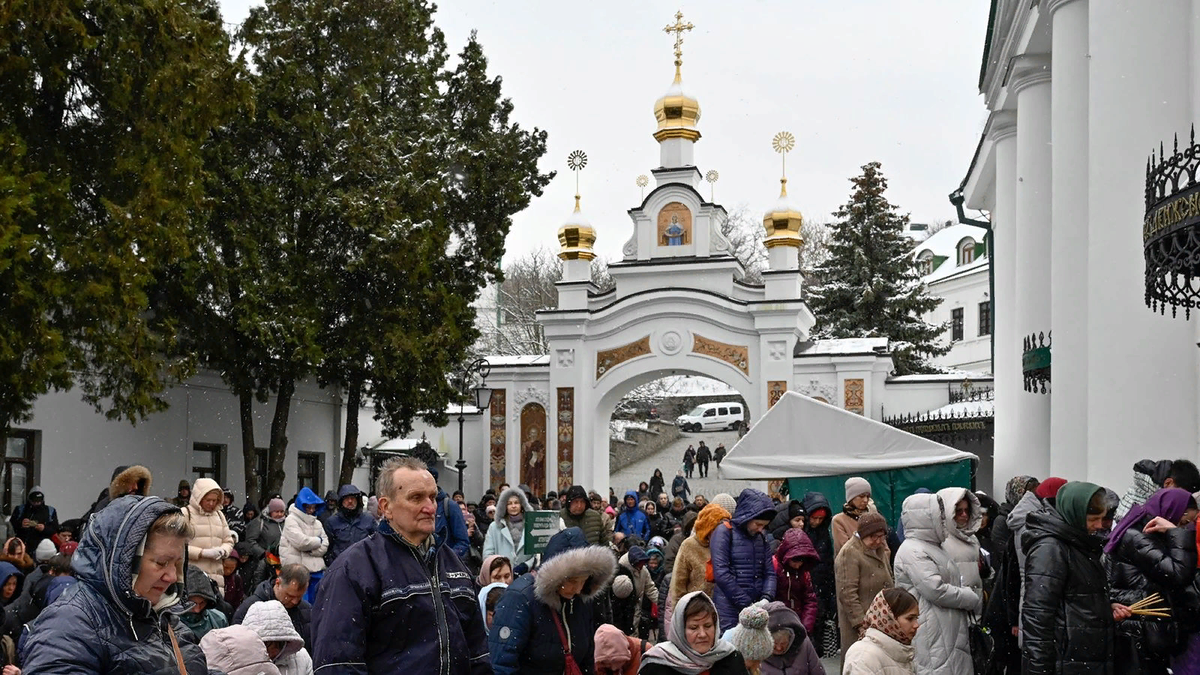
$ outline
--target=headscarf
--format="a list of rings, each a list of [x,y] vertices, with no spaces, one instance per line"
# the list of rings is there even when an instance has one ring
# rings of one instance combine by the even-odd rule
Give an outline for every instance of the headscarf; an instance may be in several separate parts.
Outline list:
[[[1101,487],[1092,483],[1075,481],[1065,483],[1057,492],[1055,507],[1068,524],[1085,532],[1087,531],[1087,506],[1097,491],[1102,491]],[[1044,481],[1041,485],[1047,485]]]
[[[1005,488],[1005,502],[1011,506],[1015,506],[1020,500],[1026,492],[1026,486],[1032,481],[1036,480],[1034,477],[1026,475],[1018,475],[1009,480]]]
[[[477,579],[478,585],[482,587],[493,583],[490,576],[494,566],[497,561],[503,561],[504,565],[512,566],[511,562],[507,557],[493,554],[486,557],[483,561]]]
[[[1067,481],[1065,479],[1057,477],[1050,477],[1040,483],[1038,487],[1035,491],[1036,496],[1043,500],[1055,498],[1062,487],[1066,485]]]
[[[874,628],[904,645],[911,645],[911,638],[905,635],[884,595],[884,591],[880,591],[874,598],[865,615],[864,622],[866,627]]]
[[[713,668],[717,662],[737,652],[733,645],[719,637],[719,616],[716,616],[714,625],[715,641],[709,652],[702,654],[695,651],[686,640],[686,617],[688,605],[695,600],[712,605],[714,615],[716,615],[715,605],[703,591],[696,591],[687,594],[680,599],[675,608],[668,633],[669,641],[659,643],[645,653],[641,661],[643,669],[646,664],[659,664],[675,672],[687,675],[698,675]]]
[[[1129,528],[1155,517],[1161,517],[1177,524],[1193,499],[1192,495],[1184,489],[1178,488],[1163,488],[1154,493],[1145,504],[1137,505],[1131,508],[1124,518],[1116,525],[1105,547],[1105,552],[1111,554],[1118,548],[1120,541],[1124,534]]]

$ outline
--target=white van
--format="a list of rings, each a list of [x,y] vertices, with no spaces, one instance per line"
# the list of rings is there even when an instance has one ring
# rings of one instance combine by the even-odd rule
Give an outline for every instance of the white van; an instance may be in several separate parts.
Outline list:
[[[744,416],[743,405],[739,402],[718,402],[700,404],[687,413],[676,418],[676,426],[683,431],[693,432],[732,429],[737,429],[743,424]]]

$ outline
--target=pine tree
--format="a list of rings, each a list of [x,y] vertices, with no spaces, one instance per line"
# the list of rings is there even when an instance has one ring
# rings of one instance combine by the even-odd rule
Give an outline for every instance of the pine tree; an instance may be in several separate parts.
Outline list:
[[[921,317],[939,306],[942,299],[929,295],[911,255],[911,243],[902,235],[908,224],[908,218],[886,199],[887,182],[877,161],[862,166],[863,174],[850,179],[853,186],[849,201],[834,213],[828,259],[818,268],[817,276],[822,282],[809,291],[809,301],[818,321],[815,332],[821,338],[888,337],[897,374],[936,372],[925,359],[947,353],[950,347],[938,344],[938,338],[945,330],[945,325],[928,325]]]
[[[0,4],[0,299],[0,448],[11,425],[29,418],[35,399],[51,389],[81,388],[85,400],[109,417],[136,421],[167,406],[163,393],[170,382],[187,376],[194,366],[190,358],[176,358],[177,320],[157,300],[160,281],[170,275],[173,263],[190,257],[189,221],[202,196],[202,145],[211,130],[230,116],[238,92],[229,84],[237,72],[215,0],[7,0]]]

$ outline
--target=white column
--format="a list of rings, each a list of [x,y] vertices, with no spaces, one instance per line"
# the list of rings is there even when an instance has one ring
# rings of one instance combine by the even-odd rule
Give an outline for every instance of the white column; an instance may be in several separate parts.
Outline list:
[[[1043,56],[1021,56],[1013,65],[1009,86],[1017,101],[1016,172],[1016,192],[1015,211],[1017,236],[1016,259],[1016,321],[1018,344],[1027,336],[1050,333],[1051,231],[1051,75],[1049,57]],[[1050,395],[1031,391],[1025,392],[1023,386],[1017,401],[1017,442],[1026,457],[1026,473],[1044,478],[1050,470]]]
[[[1130,484],[1132,463],[1143,457],[1163,458],[1196,457],[1197,442],[1197,353],[1195,328],[1182,318],[1155,314],[1144,304],[1144,263],[1141,232],[1146,158],[1161,142],[1170,149],[1174,134],[1185,135],[1194,119],[1191,107],[1192,92],[1197,83],[1187,49],[1194,46],[1192,0],[1160,0],[1135,4],[1111,2],[1089,2],[1089,231],[1086,252],[1089,272],[1088,323],[1088,479],[1121,492]]]
[[[1050,295],[1051,304],[1053,393],[1051,398],[1050,475],[1065,476],[1087,475],[1087,426],[1088,342],[1087,319],[1088,272],[1086,256],[1081,255],[1088,242],[1088,104],[1088,0],[1057,0],[1048,4],[1052,19],[1053,45],[1051,96],[1052,182],[1051,274]]]
[[[995,377],[994,494],[1002,494],[1004,485],[1011,476],[1026,473],[1023,449],[1018,443],[1017,402],[1019,396],[1023,396],[1021,373],[1021,345],[1016,323],[1016,250],[1018,234],[1015,227],[1016,167],[1016,114],[1011,112],[996,112],[989,123],[991,139],[995,147],[995,199],[992,214],[995,303],[993,334],[995,354]]]

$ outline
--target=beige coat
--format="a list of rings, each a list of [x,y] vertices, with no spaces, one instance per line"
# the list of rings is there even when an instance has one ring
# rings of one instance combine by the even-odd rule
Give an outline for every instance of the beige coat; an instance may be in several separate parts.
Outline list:
[[[916,672],[913,664],[914,648],[910,645],[904,645],[876,629],[869,627],[865,636],[846,651],[842,673],[846,675],[910,675]]]
[[[322,524],[315,515],[308,515],[294,503],[289,508],[282,531],[279,547],[280,561],[283,565],[294,564],[302,564],[311,572],[322,572],[325,568],[324,555],[328,548],[329,541]]]
[[[867,548],[856,534],[846,544],[837,555],[835,561],[835,572],[838,607],[838,617],[842,649],[846,650],[859,639],[857,625],[863,622],[866,611],[879,592],[894,585],[890,562],[890,550],[885,546],[878,551]]]
[[[831,526],[835,558],[843,546],[856,534],[858,527],[858,520],[843,511],[832,518],[832,526]]]
[[[221,493],[222,489],[213,479],[201,478],[196,481],[193,487],[188,507],[184,512],[189,518],[194,530],[194,535],[188,545],[188,556],[189,564],[203,571],[217,583],[223,594],[224,590],[223,559],[232,552],[234,545],[233,535],[221,510],[221,500],[217,504],[217,508],[211,513],[204,512],[199,503],[206,495],[214,491]],[[220,549],[223,553],[222,559],[204,558],[200,555],[204,549]]]

